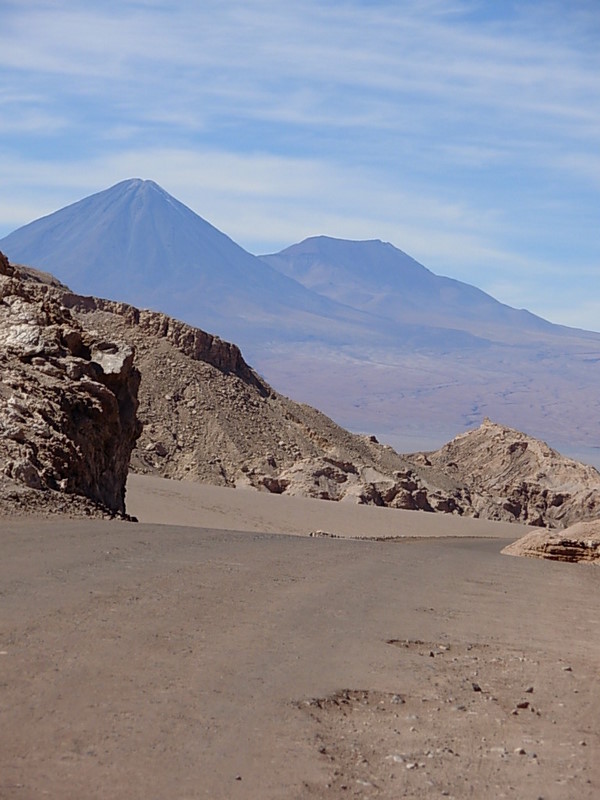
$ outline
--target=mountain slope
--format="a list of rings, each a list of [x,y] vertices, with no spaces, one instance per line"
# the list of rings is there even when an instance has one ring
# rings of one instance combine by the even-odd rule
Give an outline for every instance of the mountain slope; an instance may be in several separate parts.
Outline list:
[[[568,452],[598,445],[600,437],[600,334],[556,326],[527,312],[508,307],[473,286],[436,275],[391,245],[376,241],[356,243],[319,236],[262,259],[252,256],[151,181],[128,180],[21,228],[0,241],[12,260],[49,270],[82,294],[117,297],[132,304],[157,309],[239,344],[246,359],[280,391],[319,408],[351,431],[371,431],[403,450],[432,448],[488,416],[514,428],[528,431]]]
[[[564,329],[524,310],[518,310],[501,303],[476,287],[454,279],[436,275],[407,254],[390,244],[379,241],[351,241],[319,236],[309,238],[276,254],[260,256],[262,261],[310,289],[339,302],[403,325],[410,324],[434,326],[472,332],[478,336],[500,336],[505,342],[516,332],[521,337],[525,331],[532,333],[557,334]]]
[[[461,435],[437,452],[403,456],[372,438],[350,433],[313,408],[294,402],[276,392],[247,365],[237,347],[161,313],[140,310],[124,303],[77,295],[48,278],[11,266],[0,257],[0,286],[4,319],[2,359],[6,368],[0,379],[0,426],[5,434],[0,453],[0,514],[12,505],[70,509],[69,498],[81,495],[107,503],[106,488],[116,497],[116,509],[122,512],[123,486],[129,455],[140,430],[136,408],[144,426],[131,460],[134,470],[234,487],[242,486],[275,493],[520,522],[561,527],[575,520],[594,519],[600,512],[600,473],[567,459],[530,437],[487,421],[477,430]]]
[[[0,247],[13,262],[26,264],[51,272],[78,292],[105,297],[118,297],[122,300],[172,313],[230,338],[241,333],[244,340],[249,329],[269,331],[275,325],[284,337],[290,329],[301,336],[303,331],[324,328],[332,321],[342,326],[360,322],[361,315],[311,291],[275,270],[246,251],[152,181],[131,178],[18,229],[0,241]]]
[[[354,347],[322,354],[322,367],[318,377],[309,369],[310,353],[297,351],[293,366],[279,352],[267,354],[259,366],[280,389],[319,406],[351,429],[369,428],[401,449],[410,449],[410,439],[429,435],[429,445],[437,444],[464,429],[480,423],[486,415],[518,429],[523,429],[573,452],[580,446],[592,448],[600,439],[600,334],[555,325],[524,310],[513,309],[469,284],[438,276],[390,244],[374,241],[347,241],[321,236],[308,239],[275,254],[260,257],[263,261],[325,296],[351,305],[378,318],[381,328],[387,323],[394,344],[377,340],[354,342]],[[306,377],[301,384],[295,376],[300,371]]]
[[[401,455],[371,437],[352,434],[315,409],[281,396],[248,368],[235,347],[161,314],[142,312],[120,303],[62,293],[61,300],[85,327],[122,340],[135,349],[142,378],[139,395],[144,428],[131,462],[136,471],[227,486],[252,487],[274,493],[424,511],[449,513],[559,528],[576,521],[596,518],[600,512],[600,475],[596,470],[565,458],[543,443],[512,429],[486,421],[476,430],[464,433],[434,453]]]

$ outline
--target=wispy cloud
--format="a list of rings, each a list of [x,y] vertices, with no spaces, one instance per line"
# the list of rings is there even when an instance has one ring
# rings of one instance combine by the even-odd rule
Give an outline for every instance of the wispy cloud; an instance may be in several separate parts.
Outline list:
[[[570,276],[600,262],[600,248],[593,213],[600,175],[597,147],[600,136],[600,16],[594,4],[581,1],[496,4],[474,0],[414,0],[405,4],[384,0],[302,0],[285,4],[275,0],[107,0],[4,0],[0,14],[0,181],[10,201],[0,205],[0,232],[131,175],[153,178],[250,249],[271,250],[314,233],[390,240],[437,270],[516,297],[519,285],[528,293],[544,271],[552,278],[545,292],[559,294],[567,250],[571,242]]]

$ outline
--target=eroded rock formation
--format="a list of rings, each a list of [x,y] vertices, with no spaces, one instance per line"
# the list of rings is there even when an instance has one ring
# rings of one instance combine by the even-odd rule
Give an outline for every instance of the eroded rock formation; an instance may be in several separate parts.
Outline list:
[[[534,557],[565,562],[588,562],[600,564],[600,520],[575,523],[563,531],[535,531],[527,534],[519,540],[504,548],[502,552],[508,555]]]
[[[133,348],[112,338],[106,340],[89,334],[61,302],[51,282],[11,266],[2,255],[0,261],[0,463],[2,506],[13,511],[33,506],[37,509],[95,513],[125,513],[125,486],[131,452],[141,428],[137,415],[140,374],[135,366]],[[71,504],[64,503],[67,495],[74,499]]]
[[[561,528],[576,520],[592,518],[600,514],[600,473],[552,451],[546,444],[511,429],[486,421],[479,429],[461,435],[436,452],[403,456],[371,437],[351,434],[311,407],[293,402],[274,391],[245,363],[237,347],[156,312],[140,311],[124,304],[64,294],[63,300],[85,326],[99,330],[103,336],[122,338],[135,347],[143,380],[140,389],[140,414],[146,425],[132,458],[133,470],[229,486],[244,485],[275,493],[472,516]]]
[[[145,428],[132,457],[132,468],[136,471],[227,486],[251,486],[262,491],[401,508],[469,513],[461,490],[442,476],[428,474],[426,481],[412,462],[370,437],[350,433],[313,408],[292,401],[275,392],[244,361],[237,347],[157,312],[141,311],[124,304],[64,293],[61,299],[86,328],[99,330],[103,336],[124,339],[134,346],[143,377],[140,389],[140,413]]]
[[[487,420],[476,430],[460,435],[436,452],[401,455],[371,437],[351,434],[314,409],[279,395],[247,365],[236,346],[163,314],[112,301],[75,295],[50,276],[4,264],[2,282],[2,356],[5,366],[0,397],[0,415],[5,428],[4,474],[32,487],[82,494],[122,512],[123,486],[130,450],[139,432],[135,416],[138,373],[131,362],[134,349],[142,380],[139,390],[139,415],[145,427],[130,458],[134,471],[233,487],[250,486],[262,491],[433,512],[442,512],[558,528],[600,516],[600,473],[562,456],[542,442]],[[114,438],[122,443],[113,451]]]
[[[437,472],[441,471],[468,491],[471,505],[475,512],[485,518],[520,522],[535,526],[563,528],[579,521],[594,519],[600,516],[600,474],[596,469],[563,456],[543,442],[520,432],[486,419],[478,429],[461,434],[437,451],[426,455],[427,463]]]

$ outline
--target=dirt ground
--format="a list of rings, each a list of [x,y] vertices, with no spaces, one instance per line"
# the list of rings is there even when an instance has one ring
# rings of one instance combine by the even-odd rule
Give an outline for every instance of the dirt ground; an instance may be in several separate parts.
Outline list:
[[[598,667],[600,663],[600,569],[504,556],[499,551],[525,529],[442,516],[281,498],[222,489],[218,493],[140,479],[130,487],[130,512],[140,515],[141,523],[78,520],[0,519],[0,799],[23,800],[46,797],[124,800],[178,798],[438,798],[586,799],[600,796]],[[388,542],[305,535],[316,528],[337,535],[384,531]],[[214,519],[229,519],[233,530],[217,529]]]

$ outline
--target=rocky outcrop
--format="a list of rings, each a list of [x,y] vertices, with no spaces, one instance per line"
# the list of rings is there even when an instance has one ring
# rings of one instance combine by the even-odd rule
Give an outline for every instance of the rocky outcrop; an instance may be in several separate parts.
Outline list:
[[[58,299],[59,284],[12,266],[3,256],[0,262],[0,505],[5,512],[26,508],[30,503],[38,510],[108,514],[125,512],[125,487],[131,451],[141,431],[137,415],[140,374],[133,362],[134,352],[126,343],[90,335]]]
[[[600,564],[600,520],[576,523],[563,531],[537,531],[531,532],[502,550],[503,554],[518,556],[534,557],[565,562],[587,562]]]
[[[224,373],[233,374],[260,388],[270,391],[245,362],[238,347],[217,337],[158,312],[138,309],[128,304],[89,296],[85,297],[67,291],[60,294],[61,301],[64,306],[87,315],[93,312],[101,312],[110,317],[122,319],[130,329],[135,329],[137,334],[167,341],[183,354],[193,360],[206,362]]]
[[[600,474],[596,469],[563,456],[543,442],[512,429],[486,419],[478,429],[460,435],[436,452],[421,455],[424,462],[437,472],[442,471],[452,480],[456,481],[468,494],[471,506],[478,515],[491,519],[516,521],[536,526],[562,528],[579,521],[594,519],[600,516]]]
[[[139,432],[135,418],[135,392],[140,375],[132,365],[132,352],[143,378],[139,388],[139,415],[145,427],[130,458],[133,471],[233,487],[244,486],[274,493],[408,509],[448,513],[558,528],[600,515],[600,473],[560,455],[544,443],[487,419],[479,429],[460,435],[436,452],[400,455],[371,436],[353,435],[313,408],[279,395],[245,362],[238,347],[163,314],[112,301],[75,295],[48,275],[4,264],[2,312],[5,369],[0,404],[11,452],[3,454],[5,475],[33,487],[79,493],[118,511],[123,509],[123,485],[130,450]],[[61,434],[48,443],[41,432],[49,426]],[[115,437],[122,445],[112,449]]]
[[[144,430],[132,457],[132,470],[228,486],[251,486],[260,491],[402,508],[469,513],[460,490],[442,476],[429,476],[425,482],[414,464],[371,437],[351,434],[311,407],[293,402],[277,393],[245,363],[238,348],[204,332],[160,314],[109,301],[63,294],[62,301],[86,328],[97,330],[102,336],[123,338],[136,348],[137,362],[143,376],[139,394]]]
[[[145,428],[131,459],[133,470],[227,486],[251,486],[261,491],[432,512],[440,512],[561,528],[573,521],[600,514],[600,475],[594,469],[566,459],[538,440],[488,421],[477,430],[461,435],[436,452],[403,456],[369,436],[353,435],[313,408],[294,402],[272,390],[243,360],[238,348],[164,315],[115,303],[70,295],[64,299],[82,323],[106,336],[122,338],[135,348],[143,378],[140,390],[140,412]]]

